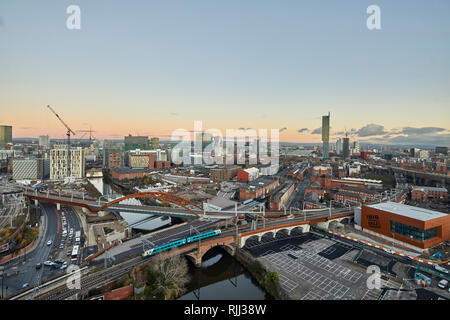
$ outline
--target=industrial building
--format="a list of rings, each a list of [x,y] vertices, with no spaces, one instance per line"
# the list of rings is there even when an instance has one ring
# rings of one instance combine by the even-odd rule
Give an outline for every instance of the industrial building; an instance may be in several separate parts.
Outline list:
[[[218,166],[210,169],[210,179],[215,182],[219,182],[226,181],[233,179],[241,169],[241,167],[236,165],[231,165],[229,166]]]
[[[393,202],[384,202],[370,205],[363,205],[362,207],[360,220],[363,231],[377,235],[398,242],[422,249],[430,248],[443,242],[450,240],[450,215],[427,209],[402,204]],[[359,218],[355,216],[355,222]]]
[[[270,202],[270,209],[275,210],[281,210],[285,208],[287,203],[291,197],[294,192],[295,188],[295,183],[291,182],[287,182],[282,185],[271,193]]]
[[[415,186],[412,186],[411,191],[411,199],[416,201],[427,202],[431,200],[441,200],[439,199],[446,200],[448,197],[448,191],[446,188],[438,187]]]
[[[241,201],[244,201],[265,196],[271,191],[275,189],[280,184],[278,179],[267,178],[263,177],[254,181],[244,188],[241,188],[239,192],[239,197]]]

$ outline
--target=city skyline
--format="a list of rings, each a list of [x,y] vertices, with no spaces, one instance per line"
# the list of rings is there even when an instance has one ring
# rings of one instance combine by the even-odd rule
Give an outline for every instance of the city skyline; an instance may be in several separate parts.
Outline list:
[[[102,139],[120,139],[129,134],[154,136],[168,140],[174,130],[181,128],[192,131],[194,120],[203,120],[204,129],[216,128],[225,133],[225,128],[285,129],[280,131],[280,141],[321,143],[321,116],[330,112],[330,143],[349,132],[351,140],[387,144],[449,145],[450,139],[450,74],[448,32],[450,23],[445,14],[450,7],[448,1],[436,1],[431,4],[406,1],[380,1],[382,30],[369,31],[366,27],[368,1],[350,1],[338,5],[331,1],[324,1],[320,5],[313,2],[289,2],[289,6],[271,1],[214,3],[177,1],[171,4],[137,1],[132,6],[122,3],[77,1],[81,11],[81,30],[68,30],[65,24],[70,1],[30,3],[4,0],[0,6],[0,65],[3,71],[0,75],[0,105],[6,116],[0,120],[2,125],[12,125],[14,138],[48,135],[52,138],[65,138],[65,129],[46,108],[49,103],[74,130],[95,129],[94,137]]]

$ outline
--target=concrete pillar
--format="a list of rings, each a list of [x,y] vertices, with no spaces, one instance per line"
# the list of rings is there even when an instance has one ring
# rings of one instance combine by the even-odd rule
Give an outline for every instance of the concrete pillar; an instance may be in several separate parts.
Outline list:
[[[58,211],[60,211],[61,210],[60,205],[61,207],[60,203],[58,203],[56,204],[57,210]]]
[[[36,198],[34,201],[34,205],[37,206],[39,205],[39,202]]]

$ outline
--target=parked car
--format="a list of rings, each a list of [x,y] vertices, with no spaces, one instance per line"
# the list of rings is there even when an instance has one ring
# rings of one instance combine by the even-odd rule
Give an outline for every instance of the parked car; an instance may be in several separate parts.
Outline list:
[[[440,282],[439,280],[438,286],[439,288],[446,289],[448,284],[448,281],[446,280],[441,280]]]
[[[53,264],[53,262],[49,260],[48,260],[44,262],[44,265],[47,266],[52,266]]]
[[[437,271],[447,274],[449,274],[449,271],[447,269],[435,264],[434,267]]]

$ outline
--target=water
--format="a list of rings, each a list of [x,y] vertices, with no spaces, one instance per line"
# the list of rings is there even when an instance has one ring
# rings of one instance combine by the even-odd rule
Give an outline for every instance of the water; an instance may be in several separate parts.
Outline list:
[[[200,300],[263,300],[267,297],[265,291],[257,285],[250,275],[235,259],[222,249],[214,248],[204,255],[201,268],[197,268],[191,263],[189,263],[189,273],[191,280],[187,287],[187,293],[178,299],[180,300],[197,300],[199,295]],[[90,179],[91,182],[102,195],[110,195],[113,199],[122,196],[117,193],[107,184],[103,182],[103,179]],[[139,226],[139,229],[146,230],[153,230],[162,226],[171,224],[171,219],[159,217],[151,221],[146,222]],[[149,217],[151,215],[145,215],[129,213],[120,213],[121,215],[129,225],[141,220]]]
[[[266,296],[265,291],[257,285],[250,275],[236,260],[223,250],[216,248],[206,254],[201,268],[197,268],[191,263],[189,263],[189,272],[191,280],[187,287],[187,293],[178,299],[180,300],[217,300],[264,300]]]
[[[103,195],[107,195],[110,199],[110,200],[118,198],[122,195],[114,191],[109,184],[103,182],[103,178],[93,178],[89,180],[96,189]],[[149,231],[154,230],[160,228],[164,226],[168,226],[172,224],[171,218],[159,217],[156,218],[138,225],[139,230]],[[136,214],[136,213],[121,212],[120,214],[129,225],[133,224],[137,222],[148,218],[153,215]],[[141,202],[136,199],[130,199],[125,201],[128,203],[138,204]]]

